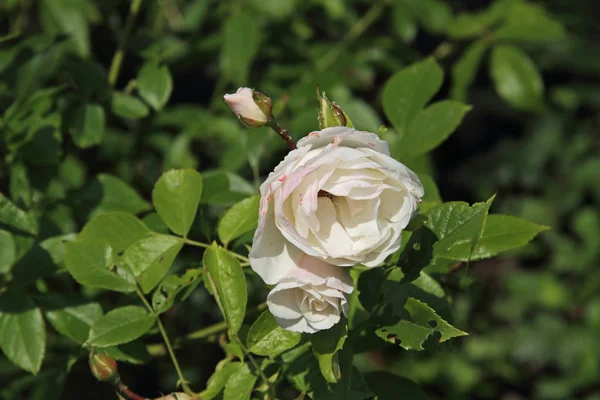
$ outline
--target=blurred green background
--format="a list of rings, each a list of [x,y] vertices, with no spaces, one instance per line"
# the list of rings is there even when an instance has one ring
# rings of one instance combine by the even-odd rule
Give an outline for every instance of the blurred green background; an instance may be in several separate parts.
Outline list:
[[[381,93],[385,81],[402,67],[431,55],[446,71],[445,85],[436,98],[454,97],[474,106],[456,132],[429,157],[403,161],[417,171],[434,175],[443,200],[482,201],[497,192],[492,211],[516,215],[552,228],[523,249],[492,260],[477,262],[446,277],[446,292],[451,294],[455,325],[471,334],[440,350],[415,353],[389,347],[355,357],[355,366],[364,371],[388,369],[421,383],[432,399],[600,399],[600,33],[598,1],[438,0],[146,0],[118,1],[80,0],[0,0],[0,191],[23,208],[43,217],[40,239],[77,232],[92,214],[115,208],[115,202],[132,212],[147,211],[151,188],[164,169],[188,167],[206,171],[202,215],[193,226],[193,236],[211,240],[217,219],[225,207],[255,192],[259,183],[286,153],[285,144],[269,131],[244,129],[222,102],[222,95],[247,85],[273,97],[278,118],[296,140],[317,128],[315,88],[317,84],[349,114],[357,128],[376,132],[389,122],[382,118]],[[41,373],[34,378],[0,357],[0,396],[9,399],[57,399],[108,398],[110,391],[89,376],[85,359],[76,360],[72,344],[49,331],[47,357]],[[183,303],[167,312],[165,322],[174,337],[220,320],[219,312],[205,291],[197,290]],[[147,365],[122,365],[124,379],[138,392],[151,397],[172,390],[177,380],[167,359],[160,355]],[[185,374],[199,390],[223,355],[216,343],[194,342],[181,351]],[[257,305],[266,295],[261,281],[254,279],[251,293]],[[201,262],[191,251],[178,261],[179,270]],[[22,239],[16,246],[17,260],[34,244]],[[58,281],[49,290],[72,291],[73,281]],[[103,303],[109,310],[116,300],[104,293]],[[394,149],[394,131],[383,133]],[[5,266],[0,253],[0,275]]]

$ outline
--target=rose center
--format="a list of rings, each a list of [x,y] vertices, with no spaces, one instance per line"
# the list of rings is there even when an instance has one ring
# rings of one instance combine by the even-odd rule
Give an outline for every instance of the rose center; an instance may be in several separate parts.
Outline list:
[[[334,195],[324,190],[319,190],[318,195],[318,197],[326,197],[331,198],[335,197]]]

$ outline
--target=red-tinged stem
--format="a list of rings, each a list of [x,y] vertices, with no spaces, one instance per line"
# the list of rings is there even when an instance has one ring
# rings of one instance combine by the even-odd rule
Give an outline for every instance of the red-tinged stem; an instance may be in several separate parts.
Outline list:
[[[279,124],[275,119],[276,118],[272,118],[266,125],[275,131],[284,141],[290,148],[291,150],[295,150],[297,148],[293,140],[286,129],[282,128]]]
[[[150,400],[150,399],[142,397],[131,391],[126,385],[121,382],[115,387],[120,395],[127,399],[132,400]]]

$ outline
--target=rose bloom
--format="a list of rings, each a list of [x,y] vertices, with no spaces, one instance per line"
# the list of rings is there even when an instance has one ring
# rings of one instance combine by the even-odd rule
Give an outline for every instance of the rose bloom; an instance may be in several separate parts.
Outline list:
[[[224,94],[224,100],[235,115],[245,124],[249,126],[254,126],[258,127],[263,125],[268,121],[268,117],[256,103],[253,97],[253,90],[246,87],[240,87],[235,94]]]
[[[311,333],[330,328],[341,320],[342,315],[347,316],[348,312],[347,294],[351,293],[353,289],[353,282],[348,270],[326,263],[321,260],[306,255],[299,260],[298,267],[291,269],[272,290],[267,297],[267,305],[280,326],[288,330]]]
[[[400,248],[402,231],[416,212],[418,203],[423,195],[423,188],[417,176],[404,165],[390,157],[388,145],[375,134],[344,127],[334,127],[311,133],[297,143],[297,149],[290,152],[260,187],[261,197],[259,223],[249,257],[252,268],[270,285],[279,284],[270,295],[271,303],[279,301],[278,291],[289,290],[292,283],[317,299],[318,291],[312,292],[306,291],[303,280],[295,278],[307,263],[306,257],[322,260],[321,268],[331,270],[328,264],[339,266],[351,266],[357,264],[373,267],[383,262],[386,257]],[[326,303],[315,303],[302,295],[299,309],[304,316]],[[278,318],[279,308],[270,306],[272,313]],[[350,292],[338,288],[339,295],[343,297]]]

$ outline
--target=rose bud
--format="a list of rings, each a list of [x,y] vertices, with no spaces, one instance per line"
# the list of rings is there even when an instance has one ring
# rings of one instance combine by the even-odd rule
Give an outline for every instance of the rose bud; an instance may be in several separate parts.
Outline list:
[[[89,357],[89,363],[92,373],[97,380],[104,382],[117,382],[120,378],[117,369],[117,362],[108,355],[104,353],[98,353],[91,351]]]
[[[272,117],[272,101],[269,97],[250,88],[243,87],[238,89],[235,94],[225,94],[224,100],[232,111],[245,126],[257,128],[266,124]]]
[[[320,91],[317,86],[317,97],[319,102],[318,119],[320,129],[338,126],[352,126],[347,116],[336,103],[328,99],[324,91]]]

